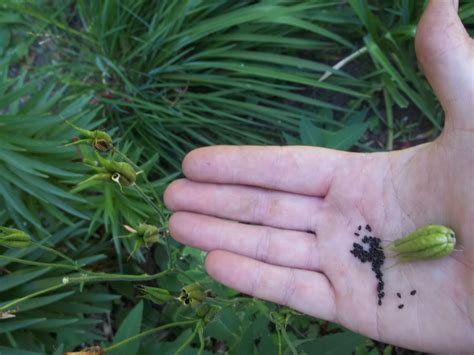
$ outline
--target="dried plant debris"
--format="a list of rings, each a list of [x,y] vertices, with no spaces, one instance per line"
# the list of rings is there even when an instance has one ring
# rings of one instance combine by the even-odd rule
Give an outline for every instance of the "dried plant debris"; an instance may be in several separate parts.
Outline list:
[[[381,270],[382,265],[384,264],[385,256],[383,249],[380,244],[382,240],[371,235],[372,228],[367,224],[364,229],[369,233],[362,238],[361,243],[353,243],[353,249],[350,251],[353,256],[363,263],[369,262],[372,266],[371,268],[374,273],[376,278],[378,281],[377,285],[378,305],[382,305],[382,300],[385,296],[384,288],[383,273]],[[358,231],[362,231],[362,227],[360,224],[357,229]],[[357,231],[354,235],[358,236]]]

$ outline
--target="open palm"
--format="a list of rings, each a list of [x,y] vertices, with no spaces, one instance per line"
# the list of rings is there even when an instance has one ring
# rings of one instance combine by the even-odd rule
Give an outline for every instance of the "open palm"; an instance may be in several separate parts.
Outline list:
[[[190,153],[182,164],[186,178],[172,183],[164,195],[167,206],[175,212],[170,221],[171,234],[179,241],[210,252],[206,260],[206,270],[217,280],[244,293],[285,305],[310,315],[339,323],[358,332],[386,342],[424,351],[466,351],[474,349],[474,194],[471,187],[474,176],[474,120],[470,117],[474,111],[474,45],[461,24],[452,1],[432,0],[419,25],[416,41],[418,57],[446,113],[445,131],[436,141],[413,148],[390,153],[356,154],[311,147],[243,147],[221,146],[199,149]],[[395,265],[395,260],[387,259],[383,267],[384,295],[382,306],[378,305],[377,281],[369,263],[362,263],[350,253],[353,243],[361,243],[362,235],[373,235],[385,241],[397,239],[419,227],[431,223],[450,225],[456,232],[459,250],[442,260]]]

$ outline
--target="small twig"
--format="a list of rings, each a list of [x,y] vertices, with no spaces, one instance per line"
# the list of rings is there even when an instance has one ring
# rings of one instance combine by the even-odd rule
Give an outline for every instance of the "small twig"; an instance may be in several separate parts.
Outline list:
[[[338,70],[354,59],[358,57],[367,51],[367,47],[365,46],[348,56],[344,58],[333,66],[332,68],[336,70]],[[321,77],[318,82],[322,82],[330,76],[334,74],[334,73],[330,71],[326,71]]]

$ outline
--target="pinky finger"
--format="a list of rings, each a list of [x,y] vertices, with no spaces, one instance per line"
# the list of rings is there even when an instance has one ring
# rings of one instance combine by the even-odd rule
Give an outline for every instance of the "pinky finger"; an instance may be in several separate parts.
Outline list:
[[[270,265],[253,259],[226,251],[217,250],[209,253],[206,259],[206,269],[210,276],[220,283],[246,294],[286,306],[315,317],[331,321],[335,320],[336,313],[335,298],[332,287],[325,275],[318,272]]]

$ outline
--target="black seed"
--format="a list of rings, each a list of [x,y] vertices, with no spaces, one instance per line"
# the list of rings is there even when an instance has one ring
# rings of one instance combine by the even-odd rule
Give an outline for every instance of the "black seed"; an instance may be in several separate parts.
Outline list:
[[[360,236],[359,233],[354,233],[354,235],[359,236]]]
[[[358,227],[359,232],[360,231],[362,227],[361,226],[360,224]]]
[[[367,236],[365,236],[362,238],[362,242],[364,243],[368,243],[368,241],[369,241]]]
[[[381,306],[382,304],[382,302],[379,298],[378,303],[378,305]]]
[[[416,290],[412,290],[410,293],[410,295],[413,295],[411,296],[415,295],[417,291]]]
[[[379,292],[383,290],[383,285],[381,285],[380,282],[377,286],[377,291]]]
[[[397,307],[400,309],[402,309],[404,306],[404,304],[401,304]]]
[[[399,293],[397,293],[398,298],[401,298],[401,294]]]
[[[379,298],[382,298],[386,295],[384,294],[386,293],[382,292],[380,293],[379,294]]]
[[[367,231],[371,232],[372,231],[372,227],[371,229],[370,225],[367,224],[365,228]]]

